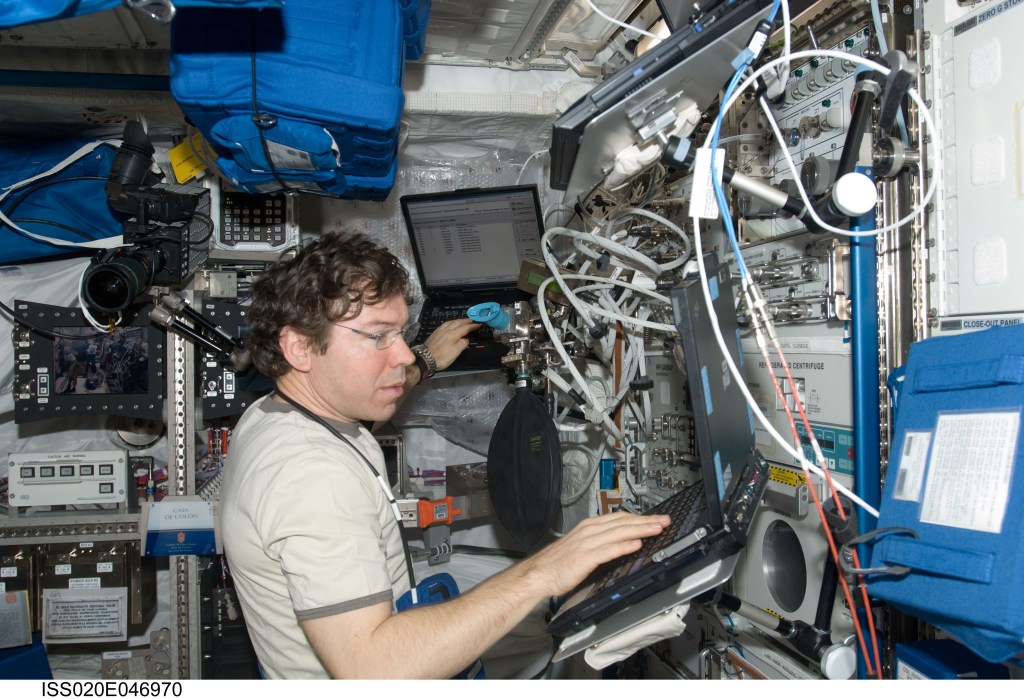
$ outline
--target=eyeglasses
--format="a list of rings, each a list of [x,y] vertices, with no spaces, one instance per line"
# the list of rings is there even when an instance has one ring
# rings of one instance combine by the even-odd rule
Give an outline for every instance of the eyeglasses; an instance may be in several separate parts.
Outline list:
[[[420,323],[412,323],[401,329],[390,330],[382,333],[371,333],[337,323],[333,323],[337,326],[351,331],[364,337],[374,340],[376,349],[379,350],[385,350],[392,346],[400,336],[407,345],[412,343],[416,336],[420,327]]]

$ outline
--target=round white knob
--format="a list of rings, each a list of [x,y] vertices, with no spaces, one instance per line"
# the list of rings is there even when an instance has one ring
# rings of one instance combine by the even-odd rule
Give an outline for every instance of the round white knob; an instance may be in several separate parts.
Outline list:
[[[843,112],[841,107],[837,105],[832,105],[820,116],[820,125],[823,130],[829,130],[841,128],[843,124]]]
[[[821,669],[826,679],[851,679],[856,669],[856,651],[852,648],[839,643],[827,649],[824,653],[820,662]]]
[[[853,172],[840,177],[836,182],[833,188],[832,199],[838,209],[849,217],[857,217],[867,213],[875,206],[877,199],[877,193],[875,185],[871,179],[862,173]]]

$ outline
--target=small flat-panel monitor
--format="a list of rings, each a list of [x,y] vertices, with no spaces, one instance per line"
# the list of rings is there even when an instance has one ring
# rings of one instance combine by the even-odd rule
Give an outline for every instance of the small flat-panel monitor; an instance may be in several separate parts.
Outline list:
[[[112,333],[100,332],[87,323],[79,309],[54,306],[17,300],[13,340],[16,369],[14,395],[16,424],[47,418],[95,415],[109,415],[156,419],[163,417],[166,388],[165,354],[166,336],[163,330],[150,322],[148,315],[149,305],[140,309],[131,320],[115,328]]]

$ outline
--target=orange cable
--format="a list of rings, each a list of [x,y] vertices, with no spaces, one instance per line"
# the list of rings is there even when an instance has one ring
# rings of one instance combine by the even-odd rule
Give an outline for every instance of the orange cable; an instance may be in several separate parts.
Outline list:
[[[850,608],[855,630],[863,654],[867,675],[875,674],[872,670],[865,639],[856,613],[852,595],[844,575],[840,574],[839,579],[842,585],[845,599]],[[796,385],[789,370],[788,363],[776,340],[769,334],[771,340],[793,392],[794,402],[798,409],[810,440],[816,440],[798,395]],[[819,499],[812,483],[809,489],[828,541],[830,552],[838,571],[842,571],[839,561],[838,552]],[[802,450],[792,414],[776,376],[770,369],[771,363],[766,348],[762,348],[762,355],[765,360],[777,394],[782,400],[794,437],[796,450]],[[862,580],[861,591],[864,596],[876,666],[878,670],[877,678],[881,678],[881,666],[877,641],[875,634],[873,619]],[[846,516],[828,470],[824,464],[820,464],[824,477],[842,520],[846,522]],[[854,550],[855,566],[860,567]],[[765,315],[765,323],[771,323],[770,319]],[[751,313],[757,313],[756,309],[752,308]]]
[[[856,635],[863,654],[867,674],[874,674],[872,670],[866,643],[856,612],[852,594],[844,576],[840,574],[839,579],[843,588],[844,598],[850,608]],[[829,545],[829,550],[838,571],[842,570],[839,564],[838,551],[823,511],[820,500],[811,481],[808,489],[812,496],[815,506]],[[777,394],[781,399],[793,431],[797,449],[801,449],[799,442],[799,435],[796,430],[792,414],[778,380],[773,371],[768,370]],[[770,359],[767,355],[767,350],[763,349],[762,354],[766,360]],[[794,393],[794,400],[796,404],[800,404],[799,398]],[[770,368],[771,364],[769,360],[766,365]],[[877,658],[877,645],[875,645],[876,656]],[[783,358],[783,366],[786,364]],[[824,473],[828,471],[823,468]]]
[[[862,575],[858,575],[870,632],[876,665],[879,669],[879,679],[881,670],[880,656],[871,607]],[[773,343],[794,394],[795,402],[799,410],[804,426],[808,433],[810,439],[817,440],[814,436],[800,400],[796,393],[796,387],[781,349],[775,341]],[[841,520],[847,522],[847,517],[828,469],[822,463],[821,467]],[[855,567],[860,568],[859,557],[855,549],[851,549]],[[851,613],[855,609],[851,598],[846,599],[851,607]],[[839,565],[837,559],[835,564]]]

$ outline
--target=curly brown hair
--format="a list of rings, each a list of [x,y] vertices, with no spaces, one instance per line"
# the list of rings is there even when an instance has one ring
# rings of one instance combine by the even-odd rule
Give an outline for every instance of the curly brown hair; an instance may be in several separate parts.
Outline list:
[[[288,325],[309,339],[312,347],[321,354],[327,351],[333,322],[357,317],[364,305],[373,305],[401,295],[407,303],[411,303],[408,272],[390,251],[361,233],[328,233],[304,248],[292,259],[273,263],[254,283],[252,299],[247,316],[251,332],[245,339],[245,347],[251,352],[254,365],[266,376],[276,379],[292,369],[281,352],[279,343],[281,330]]]

